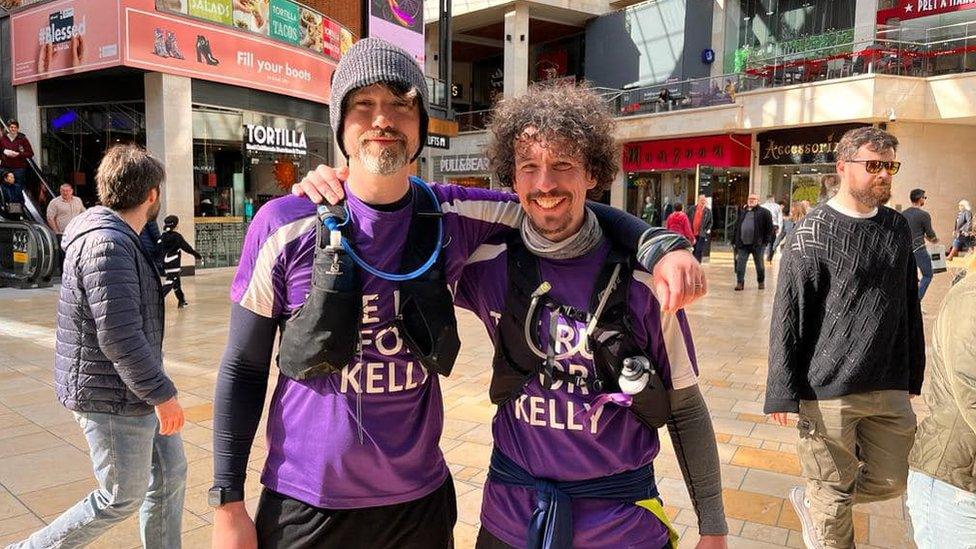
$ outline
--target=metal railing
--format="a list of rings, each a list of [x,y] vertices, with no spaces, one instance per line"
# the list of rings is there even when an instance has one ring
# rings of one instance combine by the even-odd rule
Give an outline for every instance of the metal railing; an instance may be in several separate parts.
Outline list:
[[[481,109],[471,111],[459,112],[455,112],[455,120],[458,124],[458,132],[473,132],[486,130],[492,109]]]
[[[958,36],[946,35],[939,39],[928,42],[918,42],[878,39],[857,42],[773,57],[750,63],[743,72],[712,77],[671,81],[622,91],[610,104],[616,116],[628,116],[704,107],[734,103],[736,94],[747,91],[829,80],[864,74],[880,74],[924,77],[972,71],[976,70],[976,33],[960,32]]]

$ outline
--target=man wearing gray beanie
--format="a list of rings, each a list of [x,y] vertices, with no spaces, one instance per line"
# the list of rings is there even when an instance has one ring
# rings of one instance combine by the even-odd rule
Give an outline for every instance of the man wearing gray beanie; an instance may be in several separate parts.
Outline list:
[[[333,77],[329,113],[339,149],[348,160],[348,179],[342,188],[345,206],[320,215],[312,201],[295,195],[272,200],[259,210],[250,226],[231,292],[232,304],[230,333],[218,376],[214,407],[214,485],[209,494],[214,511],[213,547],[451,548],[457,513],[453,482],[439,445],[443,422],[440,376],[449,374],[457,353],[457,328],[448,287],[456,283],[466,261],[484,242],[507,235],[521,224],[521,207],[512,194],[446,185],[430,185],[410,175],[425,141],[427,121],[427,87],[419,67],[407,52],[382,40],[367,38],[354,45],[343,57]],[[281,331],[278,380],[268,411],[263,490],[253,523],[243,504],[249,453],[261,417],[274,345]],[[659,262],[669,281],[701,276],[681,262],[684,251]],[[660,245],[654,263],[671,247]]]

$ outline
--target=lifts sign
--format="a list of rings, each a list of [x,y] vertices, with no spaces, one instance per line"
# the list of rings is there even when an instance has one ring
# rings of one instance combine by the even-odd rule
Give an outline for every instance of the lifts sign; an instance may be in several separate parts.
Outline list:
[[[906,20],[970,9],[976,9],[976,0],[899,0],[895,7],[878,11],[877,23],[885,24],[892,19]]]
[[[244,128],[244,146],[246,151],[301,155],[307,155],[307,144],[304,132],[296,130],[266,126],[246,124]]]

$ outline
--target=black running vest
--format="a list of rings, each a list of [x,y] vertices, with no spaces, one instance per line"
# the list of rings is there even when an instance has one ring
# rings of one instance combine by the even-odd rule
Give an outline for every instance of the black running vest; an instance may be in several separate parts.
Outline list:
[[[307,300],[291,317],[281,323],[282,332],[277,362],[283,375],[299,380],[327,375],[340,370],[355,359],[359,352],[363,305],[360,269],[343,249],[329,246],[329,231],[320,220],[317,226],[311,285]],[[399,298],[394,323],[400,336],[413,355],[428,371],[447,376],[453,368],[460,346],[452,296],[447,285],[444,256],[442,252],[434,265],[418,277],[408,281],[399,282]],[[414,192],[412,203],[413,211],[400,264],[400,273],[418,269],[429,257],[437,239],[440,214],[428,193]],[[350,241],[352,226],[342,226],[343,237]],[[334,207],[329,210],[340,218],[345,214],[341,208]]]
[[[542,327],[538,311],[547,308],[584,323],[588,322],[597,308],[604,289],[610,292],[593,332],[587,341],[597,374],[595,379],[567,373],[547,365],[548,361],[534,353],[525,338],[525,325],[533,293],[539,289],[542,282],[538,258],[526,249],[518,233],[508,241],[507,260],[508,290],[504,310],[498,323],[494,343],[493,373],[490,388],[490,397],[493,404],[500,405],[519,395],[532,376],[541,375],[546,386],[559,381],[587,387],[592,394],[621,392],[618,381],[624,359],[636,356],[645,356],[653,366],[653,361],[635,341],[628,305],[628,294],[633,270],[628,256],[612,248],[594,288],[588,312],[556,303],[548,295],[543,296],[531,321],[530,332],[534,337]],[[658,373],[652,376],[644,390],[632,396],[631,410],[641,422],[653,429],[663,426],[670,415],[670,397]],[[608,289],[615,269],[619,264],[620,270],[614,286]]]

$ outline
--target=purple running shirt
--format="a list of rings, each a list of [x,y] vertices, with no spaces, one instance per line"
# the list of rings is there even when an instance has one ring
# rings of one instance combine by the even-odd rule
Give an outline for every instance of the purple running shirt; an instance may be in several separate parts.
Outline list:
[[[396,284],[361,271],[363,289],[362,358],[331,375],[299,382],[279,375],[267,418],[267,459],[261,480],[265,487],[313,506],[337,509],[359,508],[396,504],[418,499],[437,489],[449,475],[439,444],[444,417],[439,381],[414,360],[392,324]],[[266,318],[286,318],[304,303],[310,288],[317,218],[315,205],[306,199],[288,196],[272,200],[261,208],[249,228],[230,297],[245,308]],[[432,185],[444,213],[446,275],[449,284],[456,282],[470,253],[494,235],[507,232],[519,222],[521,211],[514,195],[447,185]],[[357,253],[373,266],[392,273],[398,271],[412,211],[410,204],[394,211],[378,211],[346,192]]]
[[[660,449],[657,432],[644,426],[629,410],[610,403],[585,416],[596,395],[571,384],[556,381],[551,390],[544,389],[539,376],[534,376],[520,396],[500,406],[493,420],[493,438],[495,447],[536,477],[562,481],[592,479],[635,469],[652,462]],[[651,289],[651,274],[636,269],[629,283],[629,304],[637,341],[658,364],[667,387],[675,390],[697,384],[697,364],[690,330],[683,310],[676,315],[663,315]],[[633,504],[595,500],[573,500],[574,548],[639,547],[662,548],[668,540],[667,528],[650,512]],[[493,339],[508,288],[506,245],[486,243],[472,254],[456,289],[456,304],[474,312],[482,320]],[[529,519],[535,507],[535,490],[486,481],[481,513],[482,525],[497,538],[514,547],[525,547]],[[610,249],[607,241],[580,258],[564,260],[540,260],[541,277],[552,284],[551,296],[560,303],[587,310],[594,286]],[[565,354],[580,342],[586,324],[563,317],[558,323],[556,352]],[[591,353],[584,347],[558,363],[562,370],[591,377],[595,375]],[[548,333],[540,336],[542,349],[548,344]],[[544,309],[541,326],[548,326],[548,313]]]

